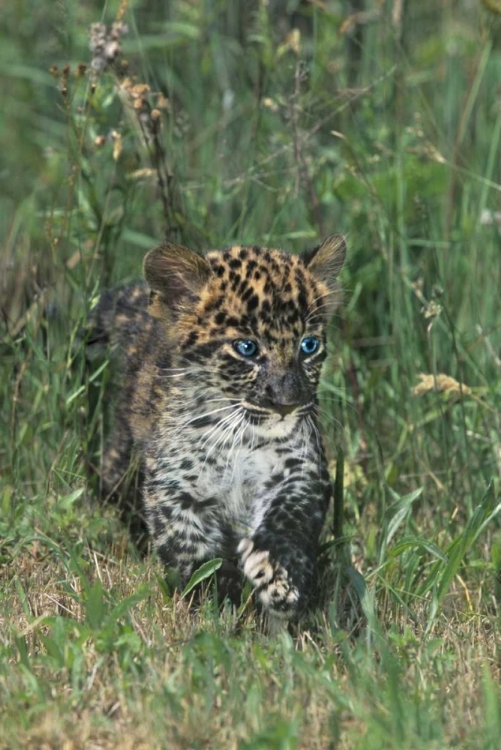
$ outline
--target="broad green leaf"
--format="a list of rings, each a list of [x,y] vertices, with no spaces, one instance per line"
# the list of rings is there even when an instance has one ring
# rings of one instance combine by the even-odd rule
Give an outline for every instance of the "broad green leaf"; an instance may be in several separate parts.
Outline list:
[[[188,594],[202,581],[208,578],[221,567],[223,561],[222,558],[215,558],[208,561],[193,573],[187,585],[181,594],[181,598],[183,598]]]

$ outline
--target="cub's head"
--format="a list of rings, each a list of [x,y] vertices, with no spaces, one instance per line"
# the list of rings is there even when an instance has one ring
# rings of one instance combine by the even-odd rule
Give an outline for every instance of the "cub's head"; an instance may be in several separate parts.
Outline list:
[[[201,255],[184,247],[167,244],[150,251],[145,258],[144,273],[151,290],[150,313],[161,319],[173,353],[176,367],[185,368],[186,379],[219,393],[242,407],[249,421],[267,431],[285,435],[292,430],[300,417],[308,413],[313,406],[322,364],[326,356],[326,326],[340,300],[340,291],[337,279],[345,258],[346,246],[342,235],[333,235],[313,249],[297,256],[278,250],[259,247],[237,246]]]

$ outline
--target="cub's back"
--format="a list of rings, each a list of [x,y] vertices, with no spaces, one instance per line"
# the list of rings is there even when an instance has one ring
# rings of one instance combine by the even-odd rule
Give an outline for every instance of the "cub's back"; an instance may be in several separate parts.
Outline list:
[[[124,476],[131,459],[134,444],[141,445],[146,440],[165,393],[161,386],[159,374],[169,368],[169,353],[161,340],[158,320],[149,314],[149,290],[146,284],[138,282],[104,292],[90,313],[85,332],[86,344],[86,357],[90,364],[108,357],[110,362],[110,376],[106,383],[104,395],[105,408],[111,413],[112,437],[105,454],[101,477],[104,493],[112,493],[119,480],[120,471]]]

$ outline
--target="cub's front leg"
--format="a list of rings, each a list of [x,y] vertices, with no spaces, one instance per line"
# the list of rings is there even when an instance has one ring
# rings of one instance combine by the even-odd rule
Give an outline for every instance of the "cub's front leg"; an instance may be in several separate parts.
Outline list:
[[[324,522],[330,495],[330,482],[326,469],[319,478],[302,483],[299,488],[293,480],[284,484],[272,499],[262,520],[252,537],[243,538],[239,543],[238,552],[244,574],[254,586],[258,597],[264,608],[274,615],[286,619],[296,617],[307,604],[313,593],[319,536]]]
[[[216,574],[218,595],[222,599],[227,597],[235,604],[239,604],[242,585],[242,575],[236,564],[235,553],[237,541],[234,533],[222,520],[218,511],[219,502],[217,495],[201,497],[193,485],[183,480],[180,471],[162,473],[157,470],[146,476],[144,498],[147,520],[154,548],[165,565],[178,571],[182,588],[186,586],[192,575],[203,563],[216,557],[223,557],[223,564]]]
[[[193,487],[169,474],[163,476],[159,471],[145,478],[144,501],[147,521],[154,547],[163,563],[179,572],[182,586],[186,585],[194,571],[207,561],[216,557],[229,558],[231,549],[235,550],[235,540],[231,538],[231,531],[223,525],[218,517],[216,497],[208,497],[201,499]]]

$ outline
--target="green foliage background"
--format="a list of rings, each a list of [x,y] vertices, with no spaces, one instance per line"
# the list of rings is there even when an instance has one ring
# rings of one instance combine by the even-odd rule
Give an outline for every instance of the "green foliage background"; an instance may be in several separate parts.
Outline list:
[[[501,731],[498,606],[501,553],[498,517],[501,457],[501,260],[501,16],[495,0],[356,0],[231,2],[227,0],[98,2],[16,0],[2,5],[0,17],[0,204],[1,420],[0,433],[0,617],[0,746],[7,747],[495,748]],[[250,614],[237,634],[230,612],[216,615],[209,599],[197,614],[169,595],[156,562],[138,559],[112,508],[98,507],[84,472],[102,428],[100,404],[90,420],[78,331],[99,289],[138,277],[144,252],[166,237],[203,250],[237,241],[299,250],[333,231],[346,233],[350,255],[342,277],[346,301],[332,329],[332,358],[321,385],[325,427],[333,460],[340,445],[345,458],[345,544],[332,547],[325,608],[294,633],[263,637]],[[98,75],[90,73],[89,24],[120,18],[129,26],[115,62]]]

